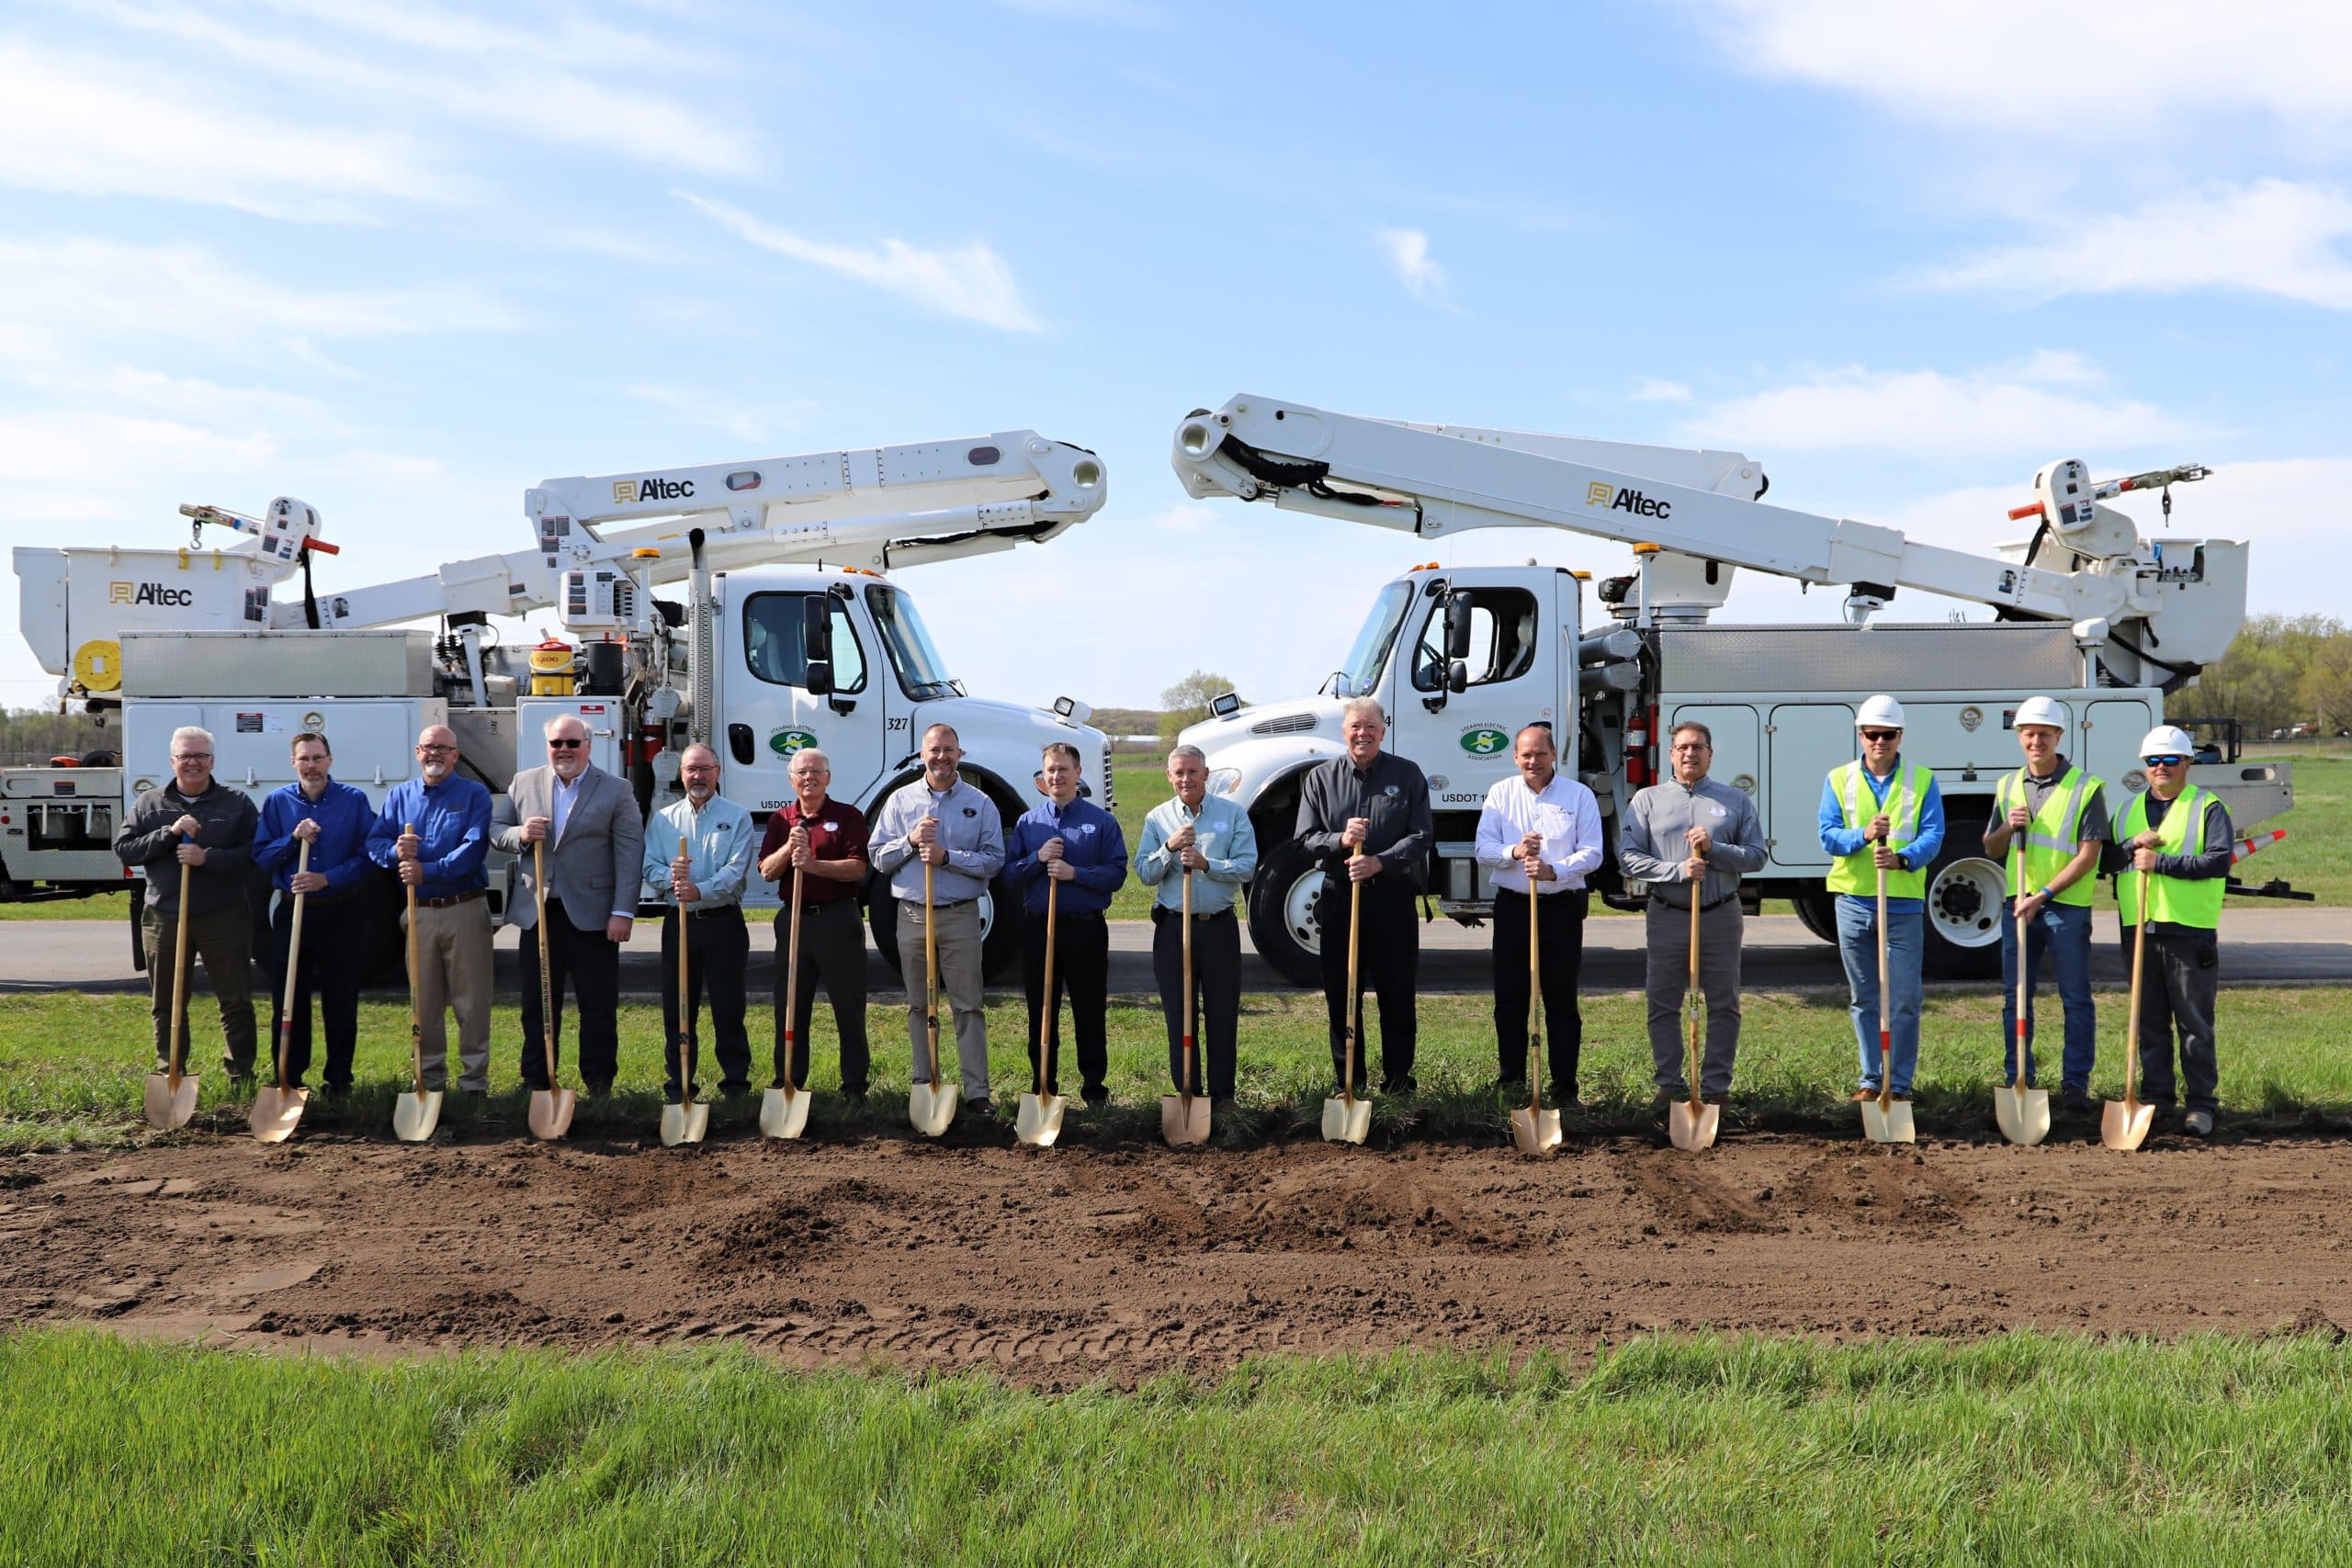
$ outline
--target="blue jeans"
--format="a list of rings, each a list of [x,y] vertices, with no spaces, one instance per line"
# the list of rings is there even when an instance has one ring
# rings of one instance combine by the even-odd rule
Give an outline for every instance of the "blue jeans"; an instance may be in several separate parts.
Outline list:
[[[1891,987],[1890,1047],[1893,1093],[1910,1093],[1917,1060],[1923,986],[1924,906],[1915,900],[1907,907],[1890,905],[1887,933],[1888,968]],[[1849,983],[1852,1019],[1860,1066],[1860,1088],[1875,1091],[1881,1089],[1876,900],[1841,894],[1836,901],[1838,946]]]
[[[2036,1029],[2034,987],[2038,986],[2045,954],[2052,960],[2064,1014],[2063,1092],[2086,1092],[2096,1058],[2096,1027],[2090,973],[2093,908],[2051,904],[2033,919],[2029,929],[2026,956],[2029,1078],[2038,1057],[2031,1047]],[[2016,1032],[2017,943],[2014,916],[2001,921],[2003,991],[2002,1055],[1996,1081],[2008,1082],[2013,1074]]]

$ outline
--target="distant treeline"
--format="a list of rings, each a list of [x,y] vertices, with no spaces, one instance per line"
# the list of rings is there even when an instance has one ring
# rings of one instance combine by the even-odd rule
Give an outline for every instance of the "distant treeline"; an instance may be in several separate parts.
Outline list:
[[[63,755],[80,758],[95,750],[113,750],[119,747],[119,730],[113,723],[102,725],[83,714],[58,715],[53,709],[0,709],[0,761],[11,764],[46,761],[52,756]]]
[[[2352,728],[2352,630],[2337,618],[2315,614],[2296,616],[2270,614],[2250,616],[2222,660],[2206,669],[2197,685],[2172,694],[2165,706],[2172,719],[2235,717],[2249,740],[2301,734],[2332,735]]]

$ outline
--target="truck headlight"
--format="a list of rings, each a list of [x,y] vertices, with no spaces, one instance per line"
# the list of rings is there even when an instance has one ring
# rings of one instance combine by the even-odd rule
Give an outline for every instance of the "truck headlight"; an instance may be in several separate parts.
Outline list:
[[[1238,790],[1241,778],[1240,770],[1233,768],[1214,769],[1209,774],[1205,784],[1208,793],[1223,795],[1230,795]]]

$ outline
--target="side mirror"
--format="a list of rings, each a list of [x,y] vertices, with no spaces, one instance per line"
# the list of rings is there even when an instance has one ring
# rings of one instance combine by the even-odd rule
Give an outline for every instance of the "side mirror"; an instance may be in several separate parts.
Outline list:
[[[812,659],[806,664],[805,686],[811,695],[822,697],[831,695],[835,689],[832,665],[829,660]]]
[[[803,657],[812,665],[819,661],[831,662],[831,612],[832,602],[830,596],[811,594],[801,600]]]
[[[1469,605],[1465,597],[1458,593],[1448,597],[1444,610],[1444,634],[1446,658],[1455,660],[1466,660],[1471,652],[1472,629]]]

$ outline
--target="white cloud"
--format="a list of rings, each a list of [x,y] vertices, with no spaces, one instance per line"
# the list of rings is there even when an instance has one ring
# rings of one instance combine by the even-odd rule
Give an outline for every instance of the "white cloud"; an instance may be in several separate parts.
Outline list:
[[[1448,277],[1442,265],[1430,256],[1429,237],[1423,230],[1406,228],[1385,228],[1378,231],[1377,239],[1391,268],[1410,295],[1420,303],[1451,310]]]
[[[2212,188],[2192,196],[2165,197],[2134,211],[2073,220],[2045,241],[1985,252],[1929,271],[1920,281],[1931,288],[2018,293],[2039,299],[2075,293],[2145,292],[2173,294],[2205,288],[2241,289],[2337,310],[2352,310],[2352,199],[2340,191],[2267,178],[2244,186]]]
[[[38,50],[14,39],[0,39],[0,100],[9,104],[7,134],[0,137],[0,183],[91,197],[129,195],[226,206],[273,217],[313,220],[365,220],[369,198],[450,201],[463,195],[464,184],[432,167],[408,137],[396,133],[363,134],[280,121],[243,102],[225,114],[183,101],[188,87],[122,65]]]
[[[1873,449],[1925,455],[1995,456],[2020,452],[2044,457],[2053,445],[2074,450],[2142,447],[2153,442],[2198,434],[2195,428],[2140,400],[2098,396],[2100,378],[2075,355],[2044,353],[2020,365],[1951,374],[1928,369],[1882,371],[1853,366],[1820,371],[1801,380],[1728,399],[1695,413],[1679,427],[1678,438],[1702,444],[1732,444],[1745,450]]]
[[[295,40],[281,28],[246,31],[203,11],[174,5],[113,4],[94,0],[88,9],[125,28],[194,45],[309,93],[327,94],[337,115],[356,105],[500,129],[535,142],[588,148],[641,163],[706,174],[748,175],[760,164],[752,141],[733,124],[688,103],[602,78],[597,72],[637,76],[651,68],[667,79],[709,76],[711,62],[673,51],[656,39],[578,22],[530,30],[501,27],[443,10],[310,4],[290,0],[280,6],[346,33],[326,44]]]
[[[1039,332],[1043,325],[1022,299],[1010,268],[987,242],[981,240],[957,249],[922,251],[893,237],[872,249],[820,242],[767,224],[729,205],[687,192],[679,197],[745,241],[781,255],[906,299],[930,310],[1009,332]]]
[[[752,401],[732,400],[707,392],[663,385],[628,385],[622,389],[628,396],[670,410],[694,423],[719,431],[738,441],[755,446],[769,443],[802,424],[819,405],[812,400],[771,400]]]
[[[14,342],[24,357],[74,356],[94,341],[174,339],[247,351],[308,352],[307,339],[376,338],[445,332],[507,329],[518,324],[511,312],[469,288],[432,286],[375,290],[322,290],[288,286],[238,270],[195,246],[141,247],[78,238],[47,245],[0,241],[0,345]]]
[[[2243,0],[2222,12],[2201,0],[1976,0],[1963,10],[1861,0],[1689,0],[1712,26],[1735,62],[1756,73],[1852,92],[1905,118],[2030,134],[2040,143],[2102,144],[2213,114],[2263,113],[2294,134],[2352,117],[2352,7],[2295,0]]]
[[[1645,376],[1628,396],[1628,400],[1637,402],[1662,402],[1689,403],[1692,399],[1692,389],[1685,383]]]

